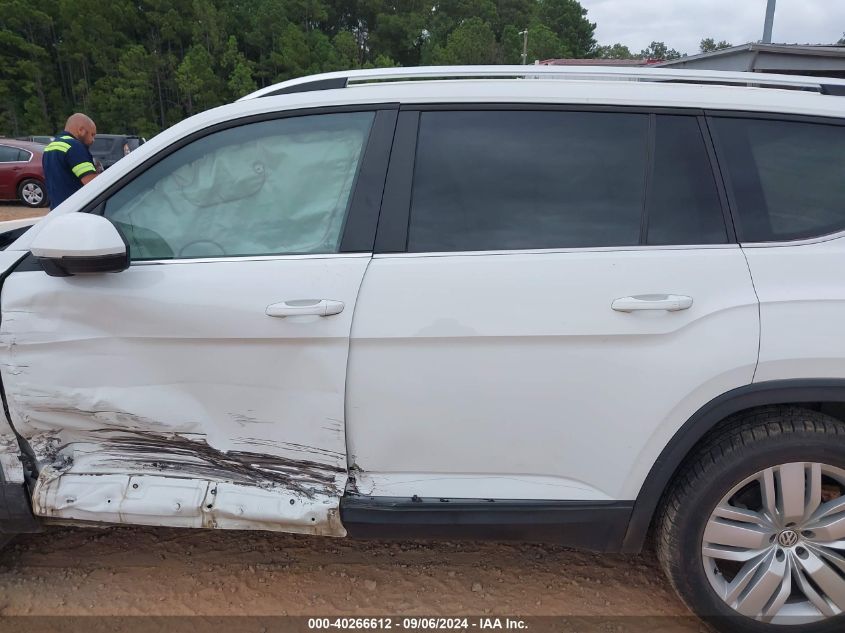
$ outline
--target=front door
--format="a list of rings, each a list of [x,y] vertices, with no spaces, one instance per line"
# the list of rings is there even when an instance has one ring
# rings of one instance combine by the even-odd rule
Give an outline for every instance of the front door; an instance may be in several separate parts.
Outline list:
[[[34,511],[41,516],[94,521],[201,527],[257,528],[339,535],[344,533],[336,509],[347,480],[344,405],[348,339],[358,290],[371,256],[366,252],[342,252],[350,228],[362,229],[353,214],[373,215],[356,184],[381,139],[367,145],[373,130],[391,123],[392,111],[362,111],[291,116],[239,125],[194,140],[143,171],[109,197],[100,211],[120,228],[129,243],[132,265],[123,273],[57,278],[38,270],[12,273],[3,287],[2,372],[13,426],[29,444],[40,470],[33,497]]]

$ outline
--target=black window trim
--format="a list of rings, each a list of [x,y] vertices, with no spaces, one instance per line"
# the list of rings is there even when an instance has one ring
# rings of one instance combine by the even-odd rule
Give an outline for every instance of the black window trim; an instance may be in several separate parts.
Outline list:
[[[798,122],[845,126],[845,117],[833,117],[818,115],[814,115],[787,113],[747,111],[724,109],[706,109],[702,112],[706,118],[743,118],[765,120],[773,120],[789,122]]]
[[[380,213],[398,113],[398,108],[377,110],[370,131],[369,137],[362,154],[354,188],[350,197],[348,211],[342,231],[342,236],[338,253],[369,253],[373,252]]]
[[[801,114],[713,109],[705,109],[703,118],[708,131],[707,137],[713,149],[714,168],[718,173],[718,181],[724,190],[734,230],[736,242],[744,247],[771,246],[784,246],[823,241],[827,241],[841,234],[845,234],[845,226],[833,232],[809,235],[780,240],[758,241],[751,241],[744,238],[738,204],[734,192],[729,170],[721,168],[720,156],[724,157],[726,152],[721,146],[717,135],[710,124],[713,119],[724,118],[804,123],[823,125],[845,126],[845,118]]]
[[[646,150],[644,162],[644,183],[641,204],[641,218],[640,223],[639,246],[647,246],[649,220],[648,207],[648,203],[652,192],[656,163],[656,144],[657,116],[653,113],[649,113],[646,141]]]
[[[103,215],[106,201],[118,191],[164,159],[191,143],[221,131],[261,122],[303,116],[358,112],[375,112],[374,118],[358,169],[355,187],[350,196],[349,209],[343,229],[339,254],[372,252],[393,134],[399,104],[391,102],[279,110],[234,118],[204,128],[177,140],[150,157],[140,165],[120,178],[82,208],[79,212]],[[245,257],[234,256],[222,258],[227,260],[244,259],[253,259],[258,256]],[[312,255],[316,257],[332,257],[332,253]],[[263,255],[259,257],[276,257],[273,255]],[[222,259],[215,257],[207,260]],[[146,261],[137,264],[150,263]]]
[[[706,112],[701,108],[680,108],[672,107],[629,105],[575,104],[520,102],[470,102],[448,103],[416,104],[402,104],[400,111],[460,111],[465,110],[480,111],[487,110],[512,111],[516,110],[537,111],[614,112],[636,114],[702,115]]]
[[[424,253],[408,253],[408,240],[414,169],[421,112],[429,111],[542,111],[623,113],[648,115],[648,151],[645,163],[646,179],[643,195],[640,243],[636,245],[594,248],[593,247],[552,249],[518,249],[519,252],[580,251],[633,249],[726,248],[738,243],[726,187],[719,170],[712,138],[705,124],[706,110],[699,108],[651,107],[645,106],[522,103],[465,102],[452,103],[401,104],[383,199],[383,205],[373,254],[395,254],[424,255]],[[696,117],[709,160],[711,175],[716,186],[726,233],[726,242],[719,244],[650,245],[646,243],[648,223],[646,202],[651,184],[655,158],[656,120],[657,115],[676,115]],[[477,251],[456,251],[447,253],[453,255]],[[510,252],[506,249],[502,251],[482,251],[493,253]]]
[[[699,126],[705,145],[718,193],[728,237],[728,243],[739,243],[734,211],[736,207],[731,205],[731,198],[725,175],[719,162],[713,135],[708,123],[708,118],[701,114],[698,118]]]
[[[420,116],[419,111],[400,109],[396,126],[393,148],[391,153],[382,203],[382,207],[375,242],[374,253],[406,253],[407,247],[412,191],[413,175]]]

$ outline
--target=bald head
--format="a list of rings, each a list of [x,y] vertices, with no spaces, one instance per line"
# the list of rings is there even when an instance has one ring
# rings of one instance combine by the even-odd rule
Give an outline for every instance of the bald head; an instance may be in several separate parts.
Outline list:
[[[74,113],[66,120],[65,129],[69,132],[78,140],[88,146],[92,144],[96,135],[96,126],[93,120],[83,113]]]

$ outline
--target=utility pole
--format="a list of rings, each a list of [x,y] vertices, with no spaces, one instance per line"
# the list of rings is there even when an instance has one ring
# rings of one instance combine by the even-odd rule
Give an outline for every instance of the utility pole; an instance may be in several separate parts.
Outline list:
[[[528,29],[525,30],[518,33],[523,36],[523,48],[521,56],[522,61],[522,65],[527,65],[527,53],[528,33]]]
[[[768,0],[765,18],[764,30],[762,42],[767,44],[771,43],[772,39],[773,24],[776,2],[776,0]]]

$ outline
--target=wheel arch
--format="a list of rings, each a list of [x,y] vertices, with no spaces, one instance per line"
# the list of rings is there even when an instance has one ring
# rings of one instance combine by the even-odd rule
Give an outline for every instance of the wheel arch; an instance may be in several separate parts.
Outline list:
[[[15,182],[15,189],[17,192],[23,183],[29,180],[34,180],[38,182],[46,188],[46,179],[42,176],[35,173],[28,172],[24,172],[19,176]]]
[[[730,416],[757,407],[769,405],[842,405],[842,411],[824,411],[845,420],[845,379],[831,379],[798,379],[769,381],[751,384],[731,390],[711,400],[694,413],[675,434],[662,451],[650,470],[636,499],[622,546],[622,553],[638,553],[643,548],[653,519],[661,499],[679,468],[703,438],[721,422]]]

